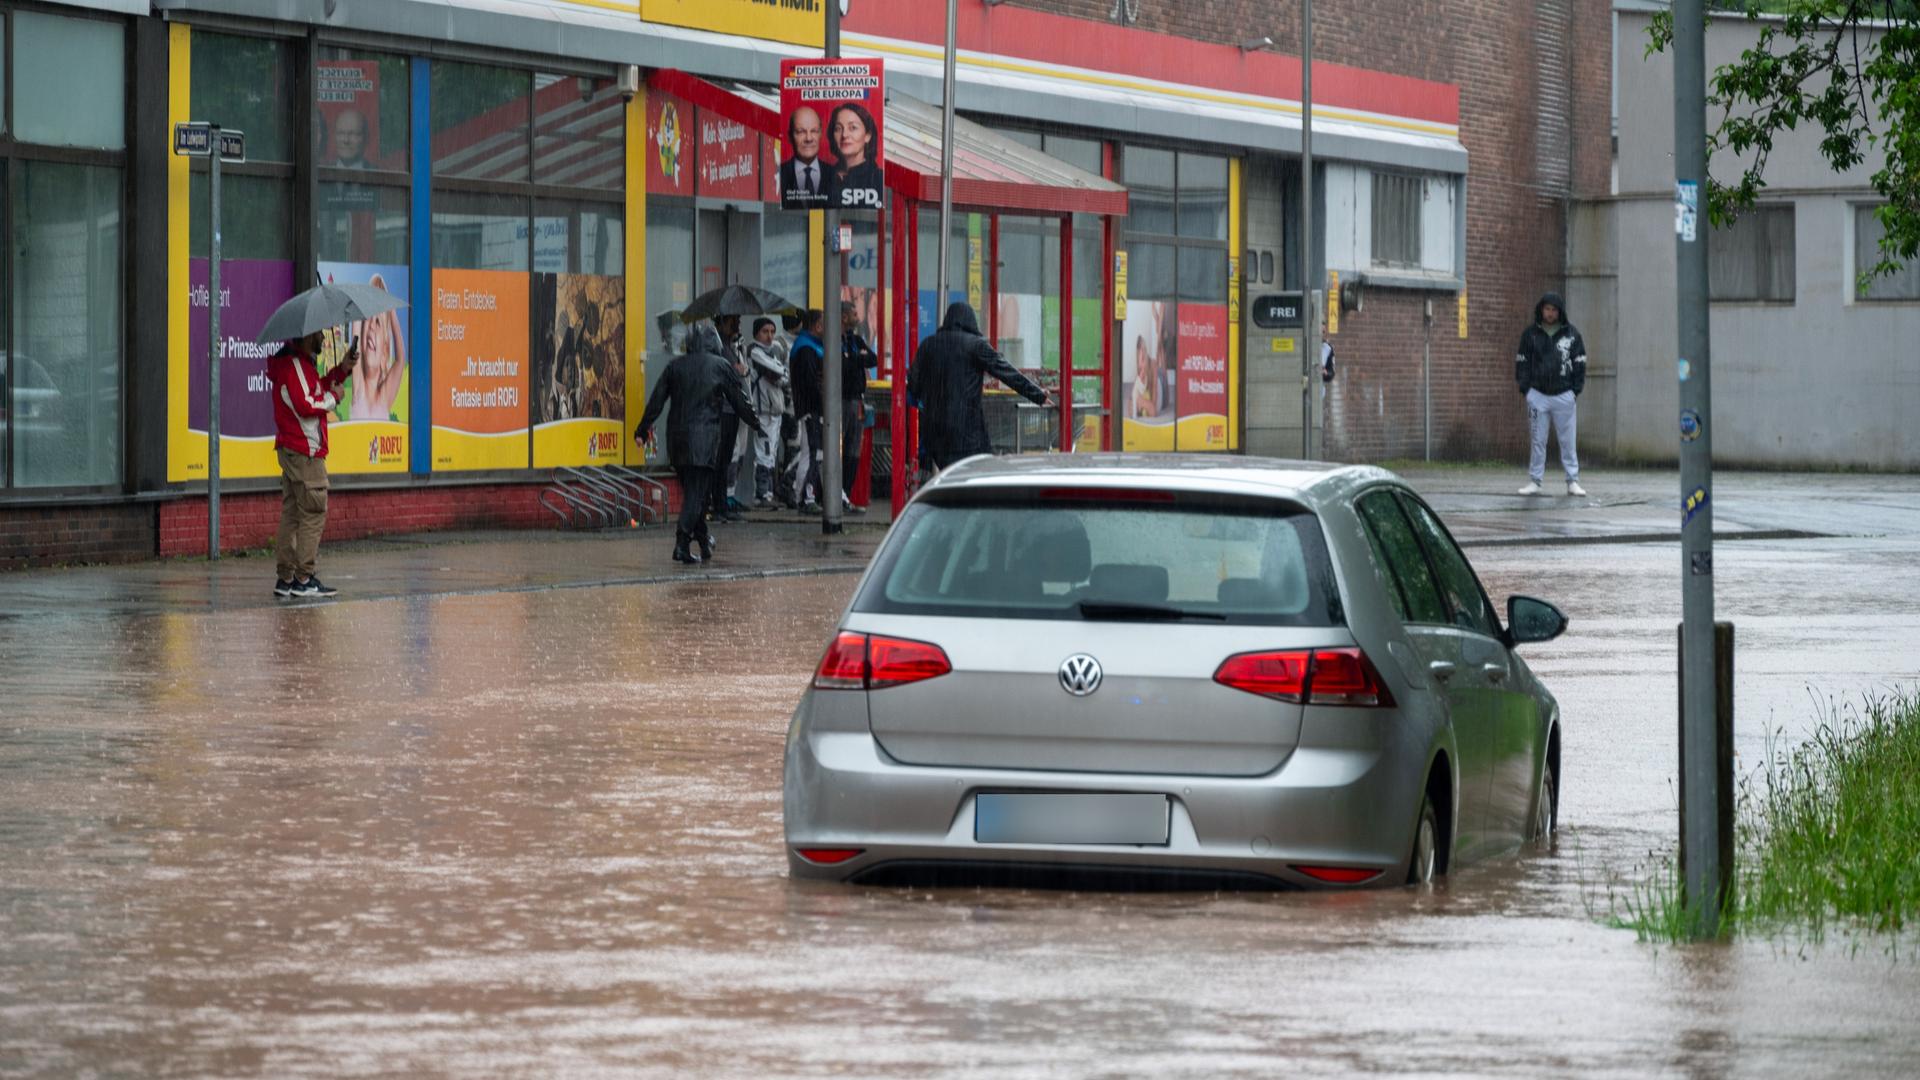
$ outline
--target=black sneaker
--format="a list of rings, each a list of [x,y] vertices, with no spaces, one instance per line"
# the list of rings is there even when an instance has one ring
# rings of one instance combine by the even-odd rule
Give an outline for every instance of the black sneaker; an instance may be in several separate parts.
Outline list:
[[[316,577],[311,577],[293,583],[289,594],[294,597],[315,598],[326,598],[336,596],[338,590],[325,585]]]
[[[276,598],[284,599],[289,597],[293,594],[294,582],[287,580],[277,579],[273,591]]]

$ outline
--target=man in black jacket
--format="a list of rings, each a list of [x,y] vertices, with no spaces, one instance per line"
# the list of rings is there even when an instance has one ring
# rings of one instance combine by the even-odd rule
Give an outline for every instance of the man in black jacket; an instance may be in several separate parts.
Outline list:
[[[802,513],[817,512],[823,454],[824,313],[818,309],[808,309],[804,315],[801,329],[789,354],[794,411],[802,433],[801,457],[793,492],[794,501]]]
[[[700,324],[689,333],[688,352],[673,359],[654,387],[634,434],[635,442],[647,447],[653,443],[653,426],[664,408],[672,406],[668,421],[668,454],[682,487],[682,505],[672,557],[678,562],[695,563],[712,557],[713,541],[703,513],[720,452],[721,419],[724,412],[753,427],[758,420],[728,361],[722,358],[720,336],[710,325]],[[691,554],[689,544],[698,540],[700,554]]]
[[[983,377],[989,375],[1038,405],[1050,405],[1051,397],[1003,358],[981,335],[973,309],[965,302],[955,302],[948,308],[940,330],[920,344],[908,374],[908,393],[920,409],[923,451],[937,469],[945,469],[961,459],[992,450],[983,410]]]
[[[1523,332],[1516,356],[1515,382],[1528,404],[1530,431],[1529,483],[1518,490],[1521,495],[1541,494],[1549,426],[1550,422],[1558,442],[1569,496],[1586,496],[1578,480],[1576,398],[1583,391],[1587,364],[1585,344],[1579,332],[1566,321],[1564,301],[1557,293],[1546,292],[1536,305],[1533,323]]]
[[[858,306],[852,303],[842,303],[843,342],[842,363],[842,465],[843,503],[851,513],[864,514],[867,507],[851,503],[851,495],[860,465],[865,423],[865,396],[869,369],[877,367],[878,357],[862,335]]]

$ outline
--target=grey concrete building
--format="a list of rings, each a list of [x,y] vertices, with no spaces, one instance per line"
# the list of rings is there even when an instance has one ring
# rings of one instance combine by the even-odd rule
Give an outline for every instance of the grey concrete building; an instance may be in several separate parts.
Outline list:
[[[1762,202],[1729,228],[1712,231],[1710,246],[1714,451],[1718,463],[1762,467],[1920,469],[1920,439],[1911,420],[1920,404],[1920,267],[1858,289],[1856,277],[1876,262],[1879,230],[1869,178],[1883,163],[1876,149],[1856,168],[1836,174],[1819,152],[1819,132],[1805,129],[1779,137],[1768,161]],[[1580,429],[1587,451],[1626,461],[1671,461],[1678,450],[1673,145],[1673,68],[1671,54],[1645,55],[1648,27],[1659,4],[1616,3],[1617,142],[1614,195],[1575,205],[1569,232],[1569,305],[1595,356]],[[1712,19],[1707,38],[1708,69],[1730,62],[1757,41],[1762,28],[1742,16]],[[1738,161],[1715,160],[1713,174],[1724,181],[1738,178]]]

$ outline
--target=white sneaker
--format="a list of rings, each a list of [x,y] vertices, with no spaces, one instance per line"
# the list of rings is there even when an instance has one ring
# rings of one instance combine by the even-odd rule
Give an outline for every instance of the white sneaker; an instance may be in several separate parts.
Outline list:
[[[1542,491],[1541,483],[1531,480],[1528,484],[1518,489],[1518,494],[1525,496],[1539,495]]]
[[[1569,480],[1567,483],[1567,495],[1575,497],[1587,497],[1587,492],[1576,480]]]

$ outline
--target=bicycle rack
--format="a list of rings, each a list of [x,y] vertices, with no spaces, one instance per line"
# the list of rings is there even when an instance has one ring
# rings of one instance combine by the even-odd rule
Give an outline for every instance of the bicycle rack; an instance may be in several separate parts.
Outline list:
[[[556,479],[563,476],[594,497],[608,504],[615,513],[614,524],[627,522],[637,525],[640,519],[649,515],[646,492],[637,485],[606,474],[603,470],[563,467],[556,470]]]
[[[652,524],[664,519],[668,491],[663,483],[635,471],[617,466],[594,468],[559,467],[553,471],[551,485],[540,492],[539,502],[560,520],[563,527],[584,529],[607,528],[625,524]]]
[[[644,493],[648,513],[640,519],[645,524],[661,521],[665,519],[669,493],[665,484],[653,477],[633,469],[617,465],[610,465],[603,468],[606,474],[636,487]]]
[[[560,519],[562,526],[570,528],[593,528],[611,526],[614,520],[611,508],[592,494],[556,477],[555,483],[541,491],[538,498],[543,507]]]

